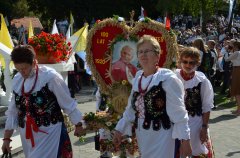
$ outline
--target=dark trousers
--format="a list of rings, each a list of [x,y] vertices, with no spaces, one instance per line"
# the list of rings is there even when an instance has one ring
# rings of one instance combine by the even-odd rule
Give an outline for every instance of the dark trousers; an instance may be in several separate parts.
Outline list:
[[[223,76],[223,82],[222,86],[221,93],[225,93],[227,89],[228,89],[230,85],[231,71],[227,70],[225,70]]]

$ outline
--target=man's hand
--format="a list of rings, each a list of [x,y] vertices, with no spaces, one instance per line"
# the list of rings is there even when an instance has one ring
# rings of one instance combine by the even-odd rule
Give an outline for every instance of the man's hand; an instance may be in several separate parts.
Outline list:
[[[190,144],[190,140],[182,140],[181,143],[180,149],[180,153],[181,157],[185,158],[189,156],[189,158],[192,154],[191,145]]]

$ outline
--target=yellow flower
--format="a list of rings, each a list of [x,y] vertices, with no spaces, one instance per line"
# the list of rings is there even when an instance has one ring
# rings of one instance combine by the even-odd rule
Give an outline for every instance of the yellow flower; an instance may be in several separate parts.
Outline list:
[[[122,85],[126,85],[127,84],[127,80],[122,80]]]

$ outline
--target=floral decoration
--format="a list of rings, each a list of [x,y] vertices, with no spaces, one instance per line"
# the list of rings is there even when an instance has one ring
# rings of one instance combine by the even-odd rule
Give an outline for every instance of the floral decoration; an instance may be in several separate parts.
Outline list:
[[[34,36],[28,40],[29,45],[33,46],[37,56],[46,56],[50,57],[56,61],[56,62],[65,61],[68,59],[70,54],[72,50],[71,43],[66,41],[66,38],[61,34],[51,34],[44,32],[42,32],[38,35]]]
[[[96,131],[101,128],[102,128],[110,130],[110,131],[114,129],[118,121],[121,117],[117,114],[112,114],[108,112],[104,111],[100,111],[102,112],[97,112],[96,114],[91,112],[89,113],[85,113],[84,118],[83,118],[86,124],[87,131],[88,130],[92,131]]]

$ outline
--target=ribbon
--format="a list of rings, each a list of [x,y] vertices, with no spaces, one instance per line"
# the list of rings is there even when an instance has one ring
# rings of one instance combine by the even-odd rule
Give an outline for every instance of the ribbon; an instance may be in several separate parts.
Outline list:
[[[26,139],[30,139],[31,141],[32,147],[34,147],[35,146],[34,139],[33,135],[32,130],[36,132],[40,132],[48,134],[48,133],[41,130],[40,130],[35,122],[35,120],[30,116],[29,107],[29,97],[32,92],[34,89],[35,88],[38,77],[38,67],[36,64],[36,75],[34,83],[30,91],[26,93],[24,92],[24,88],[25,78],[22,84],[22,94],[25,98],[26,110],[26,119],[27,117],[26,124]]]
[[[36,146],[35,145],[34,141],[33,132],[31,131],[37,132],[41,132],[47,134],[48,134],[48,133],[39,129],[39,128],[32,117],[31,118],[30,114],[27,114],[26,129],[26,139],[30,139],[31,141],[32,147]]]

